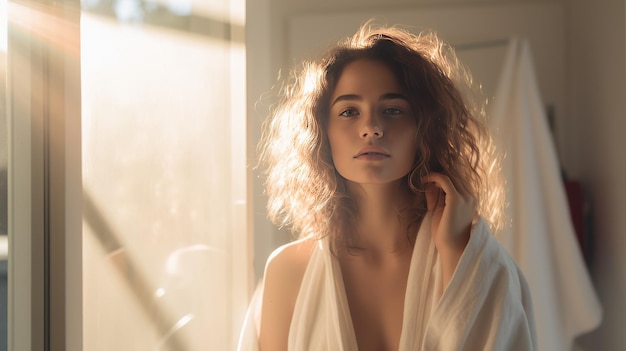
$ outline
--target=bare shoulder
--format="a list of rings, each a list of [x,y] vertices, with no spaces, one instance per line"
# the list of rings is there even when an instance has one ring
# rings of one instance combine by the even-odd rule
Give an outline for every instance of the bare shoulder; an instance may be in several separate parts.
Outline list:
[[[268,270],[285,270],[289,271],[294,270],[299,270],[302,266],[306,267],[317,240],[310,238],[305,238],[285,244],[278,248],[269,256],[266,267],[266,274]]]
[[[259,342],[261,350],[286,350],[289,328],[296,300],[305,271],[316,243],[315,239],[302,239],[284,245],[275,250],[268,259],[265,270]]]
[[[276,249],[268,258],[265,269],[264,282],[264,296],[271,297],[271,293],[275,292],[280,294],[282,298],[289,298],[283,301],[295,301],[305,271],[316,243],[314,239],[308,238],[292,242],[284,245]]]

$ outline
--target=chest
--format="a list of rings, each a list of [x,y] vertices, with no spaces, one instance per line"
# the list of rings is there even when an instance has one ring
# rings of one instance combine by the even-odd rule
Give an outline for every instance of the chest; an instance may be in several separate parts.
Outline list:
[[[344,285],[355,334],[360,350],[397,350],[401,335],[406,289],[410,260],[393,262],[392,264],[380,265],[372,265],[357,261],[342,262],[341,266]]]

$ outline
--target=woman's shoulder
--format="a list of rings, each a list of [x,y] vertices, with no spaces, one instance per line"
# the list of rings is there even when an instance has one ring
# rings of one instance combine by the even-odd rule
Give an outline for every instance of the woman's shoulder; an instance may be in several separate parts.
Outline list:
[[[312,238],[308,238],[295,241],[284,245],[275,250],[269,257],[266,265],[263,288],[263,296],[259,342],[263,349],[270,349],[274,350],[287,349],[286,341],[292,316],[302,280],[317,241]]]
[[[316,246],[317,240],[313,238],[304,238],[283,245],[274,250],[270,255],[266,264],[265,274],[294,281],[288,278],[299,278],[298,281],[300,281],[305,271],[313,251]]]

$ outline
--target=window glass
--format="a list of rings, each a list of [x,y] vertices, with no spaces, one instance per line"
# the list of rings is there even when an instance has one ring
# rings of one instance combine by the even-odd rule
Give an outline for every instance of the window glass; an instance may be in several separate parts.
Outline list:
[[[84,218],[83,247],[84,350],[222,350],[233,349],[248,294],[246,203],[245,136],[245,73],[243,33],[243,3],[225,0],[182,1],[84,0],[81,27],[83,207]]]

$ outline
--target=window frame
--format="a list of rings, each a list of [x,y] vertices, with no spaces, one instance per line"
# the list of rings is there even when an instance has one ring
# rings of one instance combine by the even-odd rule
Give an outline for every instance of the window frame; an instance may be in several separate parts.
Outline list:
[[[8,1],[7,84],[8,189],[8,224],[9,246],[8,281],[8,348],[15,350],[82,350],[82,217],[80,69],[80,0],[55,1],[41,0],[26,2]]]

